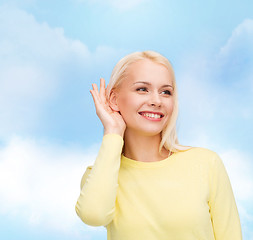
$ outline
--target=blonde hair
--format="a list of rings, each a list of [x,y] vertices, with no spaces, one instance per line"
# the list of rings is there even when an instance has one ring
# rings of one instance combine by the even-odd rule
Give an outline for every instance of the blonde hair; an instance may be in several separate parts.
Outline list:
[[[141,52],[135,52],[128,55],[124,57],[117,63],[112,72],[111,76],[110,81],[107,87],[107,99],[109,99],[112,90],[118,88],[121,83],[125,77],[127,68],[129,67],[129,65],[138,61],[147,59],[152,61],[152,62],[160,64],[164,66],[171,72],[173,77],[172,80],[172,85],[174,89],[173,93],[174,103],[173,111],[171,117],[164,130],[162,131],[161,136],[162,137],[159,149],[160,152],[163,146],[168,150],[172,152],[176,152],[188,149],[188,147],[180,145],[178,141],[176,130],[176,124],[178,113],[178,101],[177,97],[178,97],[177,89],[175,79],[174,71],[171,64],[167,58],[158,53],[154,51],[145,51]]]

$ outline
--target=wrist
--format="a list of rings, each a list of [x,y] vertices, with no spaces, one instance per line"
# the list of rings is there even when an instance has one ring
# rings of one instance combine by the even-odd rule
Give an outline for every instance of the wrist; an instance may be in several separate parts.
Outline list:
[[[115,134],[120,135],[123,139],[124,134],[124,131],[117,129],[104,129],[104,136],[108,134]]]

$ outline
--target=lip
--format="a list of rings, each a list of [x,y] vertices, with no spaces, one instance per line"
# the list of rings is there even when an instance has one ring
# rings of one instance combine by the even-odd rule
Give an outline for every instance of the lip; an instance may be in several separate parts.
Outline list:
[[[140,115],[144,118],[151,121],[161,121],[164,116],[164,114],[160,112],[146,111],[142,111],[137,113],[139,113],[139,115]],[[159,118],[155,117],[147,116],[149,115],[160,115],[160,116]]]

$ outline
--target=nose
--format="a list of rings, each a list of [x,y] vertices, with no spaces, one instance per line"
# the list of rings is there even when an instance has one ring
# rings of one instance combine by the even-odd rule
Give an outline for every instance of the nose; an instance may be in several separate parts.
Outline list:
[[[149,105],[159,107],[161,106],[161,101],[159,93],[153,92],[150,94],[149,103]]]

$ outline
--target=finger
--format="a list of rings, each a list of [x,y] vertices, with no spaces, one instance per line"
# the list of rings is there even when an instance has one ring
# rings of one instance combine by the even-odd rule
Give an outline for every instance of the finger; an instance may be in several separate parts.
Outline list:
[[[105,81],[102,77],[100,80],[100,97],[103,102],[106,103],[105,88]]]
[[[95,95],[97,100],[101,103],[101,100],[98,88],[97,84],[94,83],[92,84],[93,90],[92,90],[94,94]]]
[[[92,95],[96,110],[98,112],[101,106],[100,98],[98,94],[95,90],[90,90],[91,95]]]
[[[98,92],[98,89],[97,84],[93,83],[92,86],[94,91]]]
[[[107,126],[105,125],[111,121],[111,119],[112,119],[110,115],[106,109],[100,101],[100,97],[98,93],[94,90],[90,90],[90,92],[93,98],[95,106],[97,116],[98,116],[101,121],[104,127],[105,126]]]
[[[96,102],[101,104],[101,101],[100,96],[98,90],[97,84],[92,84],[92,86],[93,90],[90,90],[91,93],[93,97],[95,103],[96,100]]]

